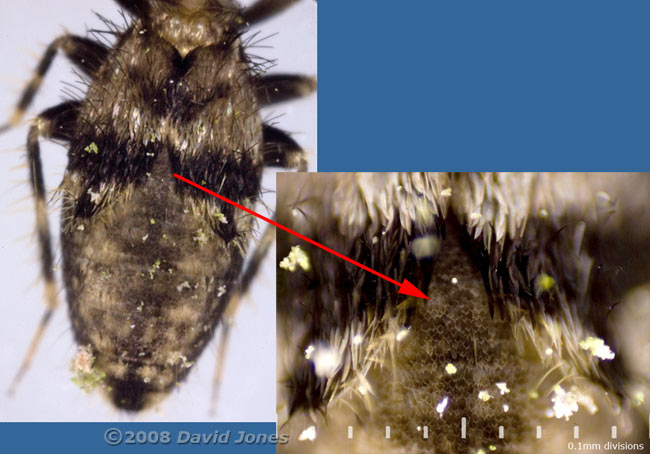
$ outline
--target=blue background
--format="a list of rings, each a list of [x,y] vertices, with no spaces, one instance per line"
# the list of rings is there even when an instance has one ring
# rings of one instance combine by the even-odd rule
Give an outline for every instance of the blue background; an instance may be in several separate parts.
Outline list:
[[[229,452],[259,454],[274,454],[277,447],[273,444],[234,444],[239,438],[239,431],[256,434],[275,434],[275,423],[1,423],[0,428],[0,436],[3,452],[12,453],[48,453],[53,452],[78,453],[91,453],[156,452],[198,452],[225,453]],[[189,443],[179,444],[175,442],[181,431],[210,435],[217,431],[222,434],[230,430],[229,444],[193,444]],[[161,442],[155,443],[141,443],[127,444],[126,431],[145,431],[170,432],[172,442],[165,444]],[[123,436],[121,443],[113,446],[104,441],[105,432],[114,428],[120,429]]]
[[[650,170],[647,153],[650,147],[650,2],[581,0],[507,1],[328,1],[319,1],[319,171],[478,170]]]

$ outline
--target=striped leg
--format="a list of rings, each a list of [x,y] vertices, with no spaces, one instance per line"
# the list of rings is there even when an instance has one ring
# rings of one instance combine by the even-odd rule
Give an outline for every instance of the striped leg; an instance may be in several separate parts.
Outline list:
[[[30,180],[34,196],[36,215],[36,228],[40,253],[41,267],[41,273],[45,282],[45,297],[47,306],[23,360],[8,390],[10,394],[14,392],[21,379],[29,368],[50,319],[58,304],[57,293],[53,268],[53,256],[49,224],[47,214],[47,207],[46,192],[40,156],[39,137],[66,140],[71,137],[75,122],[78,102],[74,101],[61,104],[47,110],[39,115],[30,128],[27,140],[27,153],[30,172]]]
[[[41,59],[37,67],[34,75],[23,92],[8,122],[0,126],[0,133],[1,133],[15,126],[19,123],[28,107],[32,102],[58,50],[63,51],[66,56],[71,60],[74,65],[88,75],[91,76],[95,73],[108,54],[108,49],[100,43],[84,38],[72,35],[63,35],[52,42]]]
[[[261,107],[298,98],[309,95],[317,89],[317,82],[316,77],[292,74],[273,74],[260,77],[256,80],[256,87],[258,102]]]
[[[295,3],[300,0],[259,0],[243,12],[243,18],[245,22],[250,25],[261,22],[273,16],[278,14]]]

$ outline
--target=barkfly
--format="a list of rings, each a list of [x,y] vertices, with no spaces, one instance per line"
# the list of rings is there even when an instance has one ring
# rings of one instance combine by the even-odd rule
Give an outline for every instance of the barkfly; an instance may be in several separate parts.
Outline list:
[[[268,288],[272,281],[272,277],[264,279],[249,291],[250,298],[246,299],[252,301],[253,306],[249,307],[248,303],[241,305],[241,309],[238,313],[236,321],[232,324],[232,328],[226,356],[228,363],[222,366],[225,372],[220,388],[217,415],[221,418],[231,418],[239,420],[263,419],[267,420],[273,416],[275,410],[273,397],[275,390],[273,375],[274,370],[272,361],[265,362],[265,358],[272,359],[272,355],[265,354],[264,345],[273,345],[274,331],[274,325],[268,321],[272,315],[273,305],[268,305],[269,297],[274,292]],[[79,339],[79,328],[75,324],[75,314],[71,316],[72,323],[65,321],[66,313],[66,308],[61,308],[53,314],[50,329],[45,332],[40,348],[34,357],[32,371],[27,373],[17,389],[16,395],[12,398],[2,397],[2,408],[3,418],[10,419],[29,419],[38,415],[38,419],[61,419],[78,417],[89,418],[104,418],[114,416],[115,411],[102,401],[101,394],[96,392],[89,396],[79,392],[78,387],[70,381],[73,375],[68,368],[71,358],[75,357],[76,346],[73,337]],[[237,36],[230,39],[224,46],[232,46],[228,49],[238,52],[236,42],[239,38],[247,47],[247,54],[253,60],[253,64],[257,65],[250,73],[252,79],[266,76],[264,75],[294,73],[315,74],[315,16],[316,12],[315,3],[304,1],[298,1],[293,5],[286,5],[293,2],[260,2],[262,6],[271,4],[271,9],[258,9],[264,16],[264,11],[271,12],[274,6],[292,6],[258,26],[256,22],[251,25],[250,30],[242,26],[243,22],[233,13],[234,22],[237,26],[229,27],[230,33]],[[16,292],[5,301],[15,301],[20,303],[13,305],[2,304],[3,317],[1,317],[5,325],[2,330],[5,345],[11,347],[3,350],[8,352],[2,359],[2,381],[3,389],[8,389],[15,373],[19,366],[25,353],[25,349],[38,323],[39,312],[43,311],[42,300],[42,292],[43,284],[33,285],[36,272],[27,272],[34,267],[33,259],[30,264],[30,253],[33,257],[34,248],[25,247],[25,241],[8,241],[4,244],[7,248],[5,256],[7,260],[3,260],[3,275],[6,289]],[[213,362],[219,353],[217,346],[211,346],[205,355],[209,358],[192,367],[187,367],[196,363],[197,358],[193,359],[181,351],[172,351],[162,363],[167,364],[173,368],[174,383],[165,390],[155,390],[157,394],[165,394],[170,389],[176,387],[176,383],[181,381],[186,371],[191,370],[195,371],[188,376],[187,381],[181,388],[181,392],[174,392],[165,402],[165,415],[160,415],[156,413],[145,413],[147,418],[169,417],[173,416],[174,419],[190,419],[198,417],[203,418],[196,409],[202,406],[207,410],[210,390],[212,386],[213,374],[215,367]],[[79,250],[73,251],[69,246],[70,238],[62,240],[63,246],[62,255],[66,256],[66,246],[68,258],[61,258],[58,252],[58,234],[60,222],[65,226],[80,216],[85,217],[85,222],[74,224],[72,229],[63,229],[63,235],[75,235],[81,233],[89,233],[92,229],[88,222],[101,217],[103,211],[105,218],[104,222],[110,224],[110,217],[104,207],[110,205],[112,196],[118,196],[119,189],[112,194],[106,192],[106,181],[103,186],[101,182],[77,194],[77,199],[81,198],[92,203],[85,208],[87,212],[83,214],[84,208],[79,208],[85,204],[75,203],[74,195],[70,193],[70,188],[65,188],[65,181],[63,187],[67,191],[59,191],[44,194],[46,199],[59,199],[58,205],[68,203],[68,209],[73,209],[72,213],[66,212],[64,207],[63,221],[58,220],[59,213],[53,212],[54,208],[50,205],[50,230],[53,234],[53,260],[52,267],[54,271],[53,275],[57,280],[65,268],[70,266],[80,254]],[[16,40],[27,41],[23,38],[16,37],[9,47],[5,40],[6,51],[3,55],[22,59],[25,63],[18,66],[30,65],[34,64],[26,61],[24,49],[34,42],[48,43],[52,41],[52,37],[62,36],[59,26],[50,26],[54,23],[59,24],[63,22],[70,24],[90,24],[90,28],[109,30],[113,26],[103,21],[93,17],[91,13],[79,17],[79,12],[89,10],[93,7],[97,10],[103,11],[114,8],[112,2],[99,2],[95,5],[90,5],[86,2],[80,2],[77,8],[66,2],[66,9],[45,14],[39,14],[33,3],[28,4],[20,17],[22,22],[26,16],[29,20],[28,27],[33,27],[33,33],[26,31],[25,35],[30,37],[28,44],[16,46]],[[280,129],[292,132],[308,132],[304,135],[300,134],[296,138],[307,150],[315,150],[315,133],[309,133],[315,129],[314,116],[315,95],[304,100],[289,103],[278,106],[273,106],[261,112],[261,121],[272,124],[276,129],[263,128],[267,138],[286,140],[286,135],[275,136],[274,134]],[[88,90],[84,83],[93,84],[93,77],[84,74],[83,70],[72,65],[76,74],[71,76],[69,61],[60,57],[65,54],[64,49],[59,49],[52,65],[52,70],[43,77],[43,81],[34,103],[27,111],[25,119],[33,118],[39,111],[43,111],[54,105],[61,104],[62,100],[58,97],[61,88],[52,89],[57,80],[73,81],[69,83],[65,83],[64,92],[69,92],[64,96],[65,100],[75,99],[82,103],[88,98],[78,93],[79,89]],[[141,99],[141,104],[135,103],[137,108],[143,113],[147,107],[161,109],[158,113],[164,115],[165,110],[173,107],[174,113],[181,116],[184,103],[178,100],[190,100],[188,110],[201,109],[201,103],[207,104],[206,100],[197,99],[194,95],[199,96],[196,85],[191,87],[191,61],[186,58],[179,58],[178,55],[185,52],[186,57],[197,58],[192,56],[192,45],[179,44],[179,47],[187,46],[180,51],[167,48],[169,55],[174,55],[176,59],[171,66],[166,67],[162,64],[153,66],[158,71],[177,70],[180,65],[186,76],[184,88],[182,84],[183,80],[176,80],[175,92],[165,101],[164,96],[159,96],[150,93]],[[227,219],[236,214],[221,212],[220,207],[215,206],[215,210],[208,210],[212,224],[216,228],[210,231],[206,228],[193,228],[187,232],[190,236],[187,247],[195,248],[199,251],[203,249],[207,254],[211,236],[222,235],[221,238],[227,237],[239,244],[235,247],[242,250],[246,249],[246,239],[252,239],[249,245],[249,253],[253,252],[259,240],[260,235],[255,233],[255,228],[246,228],[252,231],[251,235],[238,235],[237,227],[246,226],[246,221],[240,219],[238,225],[236,219]],[[10,192],[4,195],[5,201],[21,200],[16,207],[8,207],[4,210],[6,215],[14,216],[17,210],[18,214],[15,218],[19,224],[17,228],[20,233],[5,232],[5,238],[16,240],[19,236],[24,238],[33,228],[34,220],[33,212],[21,210],[27,202],[21,199],[29,197],[29,185],[17,184],[15,175],[20,172],[25,172],[27,169],[19,169],[10,174],[6,186]],[[161,277],[162,279],[177,276],[183,272],[177,267],[171,266],[171,258],[166,258],[161,256],[146,264],[147,268],[133,273],[132,277],[121,277],[121,286],[134,292],[136,288],[132,283],[138,276],[143,281],[150,281],[146,285],[154,283]],[[184,292],[198,291],[202,286],[206,288],[205,293],[212,291],[216,299],[228,300],[234,293],[234,286],[241,270],[238,265],[232,267],[231,286],[226,283],[217,286],[214,282],[210,284],[211,276],[201,282],[190,282],[191,279],[182,279],[175,285],[170,285],[170,293],[180,294]],[[40,154],[43,160],[43,171],[44,179],[48,189],[54,189],[61,180],[61,173],[57,174],[53,170],[59,170],[66,165],[66,161],[55,161],[57,155],[63,156],[65,152],[60,148],[41,138],[39,143],[40,147]],[[79,143],[78,147],[82,147],[83,153],[77,154],[77,159],[91,162],[83,162],[77,171],[81,173],[90,168],[88,164],[92,163],[93,158],[101,158],[102,152],[109,153],[112,148],[106,144],[102,145],[102,140],[108,136],[108,132],[96,135],[88,140],[82,139],[89,143]],[[137,249],[142,250],[142,246],[148,246],[148,251],[158,250],[162,253],[166,251],[151,242],[155,229],[163,229],[167,221],[165,216],[171,216],[172,207],[168,203],[166,207],[167,212],[160,216],[156,215],[148,216],[145,224],[151,231],[139,235],[139,244],[133,242]],[[188,192],[185,188],[178,187],[172,190],[174,186],[170,172],[170,178],[166,190],[170,193],[180,193],[183,201],[188,201],[187,206],[181,207],[180,214],[192,218],[201,218],[194,215],[207,207],[206,202],[192,192]],[[136,393],[132,392],[133,388],[127,386],[121,393],[126,393],[126,397],[122,396],[116,399],[114,390],[121,385],[115,383],[108,383],[104,389],[110,387],[113,391],[107,392],[118,408],[130,408],[134,410],[153,402],[139,400]],[[28,123],[38,127],[44,124],[35,118],[33,122],[23,121],[16,127],[6,132],[3,138],[2,145],[4,149],[15,148],[17,143],[24,143],[24,138],[29,128]],[[123,17],[116,12],[106,20],[116,23],[119,31],[128,28],[129,24],[137,20],[138,14],[143,15],[137,8],[136,2],[118,2],[126,9],[131,8],[131,13]],[[165,154],[169,155],[168,151],[158,151],[165,146],[164,127],[158,124],[158,132],[154,131],[148,138],[148,147],[154,150],[144,150],[145,158],[157,163],[157,156],[147,156],[147,153]],[[208,11],[200,5],[208,4],[203,2],[155,2],[160,7],[166,4],[167,11],[171,14],[178,8],[198,8],[194,17],[200,22],[200,13]],[[243,109],[238,109],[235,101],[231,111],[228,107],[228,102],[222,102],[224,114],[222,120],[222,127],[229,114],[236,118],[232,124],[247,118],[257,118],[257,106],[253,109],[252,113],[246,114]],[[62,301],[66,300],[66,292],[62,291],[63,287],[74,287],[79,271],[65,271],[69,275],[63,279],[64,283],[56,282],[59,306],[63,306]],[[116,37],[104,32],[95,32],[87,35],[91,39],[95,39],[107,48],[110,55],[112,45],[115,45]],[[98,284],[103,285],[116,277],[116,272],[109,270],[97,270]],[[121,70],[130,64],[125,52],[116,53],[115,64],[112,70]],[[3,110],[9,115],[16,100],[16,94],[12,93],[3,95]],[[104,237],[101,241],[93,243],[89,248],[95,250],[108,247],[111,241],[116,244],[115,236]],[[147,302],[144,297],[139,299],[132,308],[135,315],[140,315],[146,311]],[[208,164],[202,163],[206,170],[206,177],[198,178],[197,181],[206,180],[206,186],[218,189],[222,183],[221,179],[218,183],[211,182],[207,174],[210,169]],[[201,267],[204,268],[215,262],[214,257],[219,257],[225,255],[213,252],[202,259]],[[205,328],[207,324],[206,336],[209,335],[207,340],[212,337],[212,332],[216,329],[218,338],[218,326],[209,326],[213,322],[217,322],[218,317],[212,317],[210,322],[201,324]],[[109,91],[108,86],[102,85],[97,93],[101,92],[108,96],[115,97],[118,91],[113,83]],[[137,116],[129,117],[124,119],[124,123],[112,125],[119,128],[123,126],[128,129],[137,123]],[[8,161],[14,159],[4,168],[16,167],[18,163],[15,157],[16,153],[5,153],[2,158]],[[228,94],[223,84],[214,90],[217,100],[222,96],[227,98]],[[18,69],[11,72],[11,79],[25,78],[25,72]],[[87,36],[81,26],[68,31],[72,35]],[[256,175],[262,167],[266,167],[268,163],[258,165],[257,170],[247,169],[245,176]],[[146,169],[143,178],[156,178],[154,167]],[[144,51],[147,55],[156,51],[154,45],[147,48],[135,48],[134,52]],[[69,145],[70,141],[59,138],[54,140],[63,142],[63,145],[69,148],[69,153],[75,152],[73,139],[73,147]],[[191,115],[186,112],[181,129],[192,123]],[[68,170],[65,178],[72,178],[70,174],[72,164],[75,158],[67,160]],[[159,241],[165,241],[162,237],[166,235],[168,240],[173,234],[159,231]],[[143,35],[139,33],[145,30],[138,30],[138,36],[145,36],[152,33],[152,28],[148,27]],[[271,206],[275,202],[265,196],[262,202]],[[128,329],[137,331],[137,322],[128,324]],[[256,188],[258,195],[263,187],[272,186],[270,182]],[[312,79],[288,78],[293,83]],[[93,348],[91,352],[96,358],[96,365],[98,360],[93,342],[89,342]],[[266,155],[273,154],[273,148],[264,147]],[[258,196],[252,192],[248,197],[251,203]],[[112,206],[111,210],[115,211],[115,206],[123,211],[125,204]],[[263,265],[262,272],[267,274],[267,267],[272,270],[273,266]],[[159,371],[149,378],[149,383],[160,375]],[[274,61],[268,60],[262,58],[278,59],[278,66],[273,66]],[[211,69],[207,65],[201,68],[204,74]],[[134,189],[130,195],[138,198],[138,190]],[[273,98],[273,95],[264,94],[260,89],[257,94]],[[147,396],[146,387],[140,391],[141,396]],[[102,175],[102,171],[97,172],[89,172],[90,178],[98,173]],[[163,95],[171,86],[161,87]],[[255,148],[252,142],[246,147],[238,147],[249,149]],[[140,357],[147,358],[151,353],[145,349],[145,355]],[[144,122],[145,114],[141,113],[139,121]],[[256,2],[248,1],[242,6],[249,6]],[[61,400],[69,402],[69,406],[60,404]],[[146,210],[146,204],[140,203],[138,206]],[[169,147],[176,149],[184,145],[182,140],[177,147]],[[192,196],[196,198],[194,205],[190,204]],[[48,371],[47,378],[43,378],[43,371]],[[85,339],[81,343],[82,347],[88,345]],[[229,176],[236,175],[231,167]],[[202,25],[207,28],[209,24],[203,20]],[[38,396],[38,399],[29,399],[30,395]],[[126,268],[123,260],[119,269]],[[91,286],[86,277],[85,287]],[[135,80],[147,80],[146,77],[141,78],[135,77]],[[105,132],[108,125],[102,124],[102,128]],[[117,36],[118,42],[121,38],[124,45],[124,37]],[[70,90],[78,90],[71,97]],[[18,191],[25,189],[25,193],[18,195]],[[229,223],[222,222],[222,214]],[[173,256],[172,252],[181,253],[178,251],[172,251],[173,247],[168,251]],[[122,326],[117,330],[122,329],[126,335],[126,328]],[[201,91],[202,95],[206,95],[208,89]],[[76,14],[75,19],[71,21],[71,14]],[[271,104],[264,101],[260,99],[260,104]],[[147,377],[143,376],[142,386],[147,385],[143,380]],[[127,347],[127,359],[131,356]],[[243,70],[239,76],[244,79]],[[286,117],[278,115],[283,113],[287,113]],[[142,352],[135,353],[135,359]],[[192,294],[189,299],[195,303],[197,299],[191,300]],[[169,77],[167,82],[173,85]],[[291,150],[299,154],[300,150]],[[111,216],[120,216],[112,212]],[[82,224],[84,230],[78,230]],[[184,26],[181,20],[179,27]],[[264,71],[271,68],[268,74]],[[274,157],[283,156],[277,153]],[[61,16],[53,16],[57,12]],[[97,206],[101,206],[102,209],[97,210]],[[252,389],[260,390],[252,393]],[[136,19],[130,19],[131,14]],[[41,22],[47,24],[41,27]],[[44,28],[41,34],[39,28]],[[140,68],[146,72],[146,67]],[[193,74],[198,74],[196,68]],[[119,188],[119,183],[113,185]],[[4,19],[11,20],[11,16]],[[81,79],[87,81],[82,84]],[[93,103],[97,104],[97,97]],[[164,193],[165,187],[160,189]],[[149,2],[140,2],[144,5]],[[9,30],[8,26],[2,29]],[[170,132],[168,123],[167,132]],[[180,312],[175,317],[180,317]],[[35,35],[38,39],[32,39]],[[134,115],[132,109],[130,115]],[[253,124],[256,120],[250,120]],[[261,125],[257,131],[261,131]],[[136,184],[147,184],[145,183],[132,183]],[[131,374],[133,373],[127,372],[127,376]],[[134,233],[137,228],[133,227]],[[219,2],[208,2],[216,4]],[[292,87],[290,82],[288,88]],[[286,147],[281,149],[287,151]],[[18,21],[18,17],[13,20]],[[196,59],[195,63],[201,59]],[[144,81],[142,85],[147,85]],[[80,157],[85,154],[85,158]],[[313,161],[313,156],[309,157]],[[262,230],[261,225],[258,230]],[[38,238],[37,234],[33,238]],[[147,292],[143,292],[145,297]],[[147,372],[141,370],[140,373]],[[132,324],[136,327],[131,328]],[[171,107],[169,102],[173,103]],[[163,278],[163,272],[166,273]],[[106,372],[101,371],[108,376]],[[195,288],[198,283],[199,287]],[[206,85],[202,83],[198,85]],[[177,241],[177,249],[179,241]]]

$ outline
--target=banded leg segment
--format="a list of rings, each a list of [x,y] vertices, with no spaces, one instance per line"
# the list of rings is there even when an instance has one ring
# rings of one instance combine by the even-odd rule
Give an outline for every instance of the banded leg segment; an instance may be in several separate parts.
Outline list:
[[[46,191],[40,156],[39,137],[65,139],[72,138],[79,102],[75,101],[61,104],[44,111],[34,122],[29,131],[27,141],[27,154],[30,173],[30,180],[35,202],[37,232],[41,262],[41,273],[45,282],[45,296],[47,306],[20,366],[8,390],[10,394],[14,392],[21,379],[28,369],[36,352],[49,321],[58,304],[56,287],[53,266],[53,255],[47,209]]]
[[[102,44],[92,40],[72,35],[63,35],[52,42],[48,47],[41,59],[38,65],[34,75],[23,92],[9,120],[6,124],[0,126],[0,133],[18,124],[27,109],[32,102],[58,50],[62,50],[75,66],[89,76],[93,76],[107,57],[109,50]]]
[[[149,10],[149,0],[115,0],[120,6],[128,11],[138,17],[145,17]]]
[[[300,0],[258,0],[258,1],[245,10],[244,9],[243,16],[244,22],[250,25],[263,21],[281,12],[299,1]]]
[[[261,77],[256,80],[256,87],[258,102],[262,107],[306,96],[317,90],[317,81],[315,77],[292,74],[277,74],[275,75],[269,75]]]
[[[265,124],[263,127],[263,155],[265,167],[281,167],[285,168],[296,169],[301,172],[307,170],[307,162],[304,150],[285,132],[279,129]]]

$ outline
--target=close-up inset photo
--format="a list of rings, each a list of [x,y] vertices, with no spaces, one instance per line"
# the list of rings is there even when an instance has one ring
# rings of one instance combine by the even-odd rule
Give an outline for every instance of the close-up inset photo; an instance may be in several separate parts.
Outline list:
[[[277,231],[277,395],[278,431],[290,440],[277,448],[280,453],[485,453],[647,452],[650,379],[650,173],[278,173],[277,221],[293,231]]]
[[[173,177],[175,173],[272,217],[275,205],[275,171],[316,169],[316,66],[317,3],[311,0],[117,0],[51,2],[32,0],[1,9],[3,79],[0,83],[0,154],[5,172],[0,193],[2,216],[2,286],[5,291],[0,308],[0,421],[275,421],[275,273],[272,232],[252,216]]]

